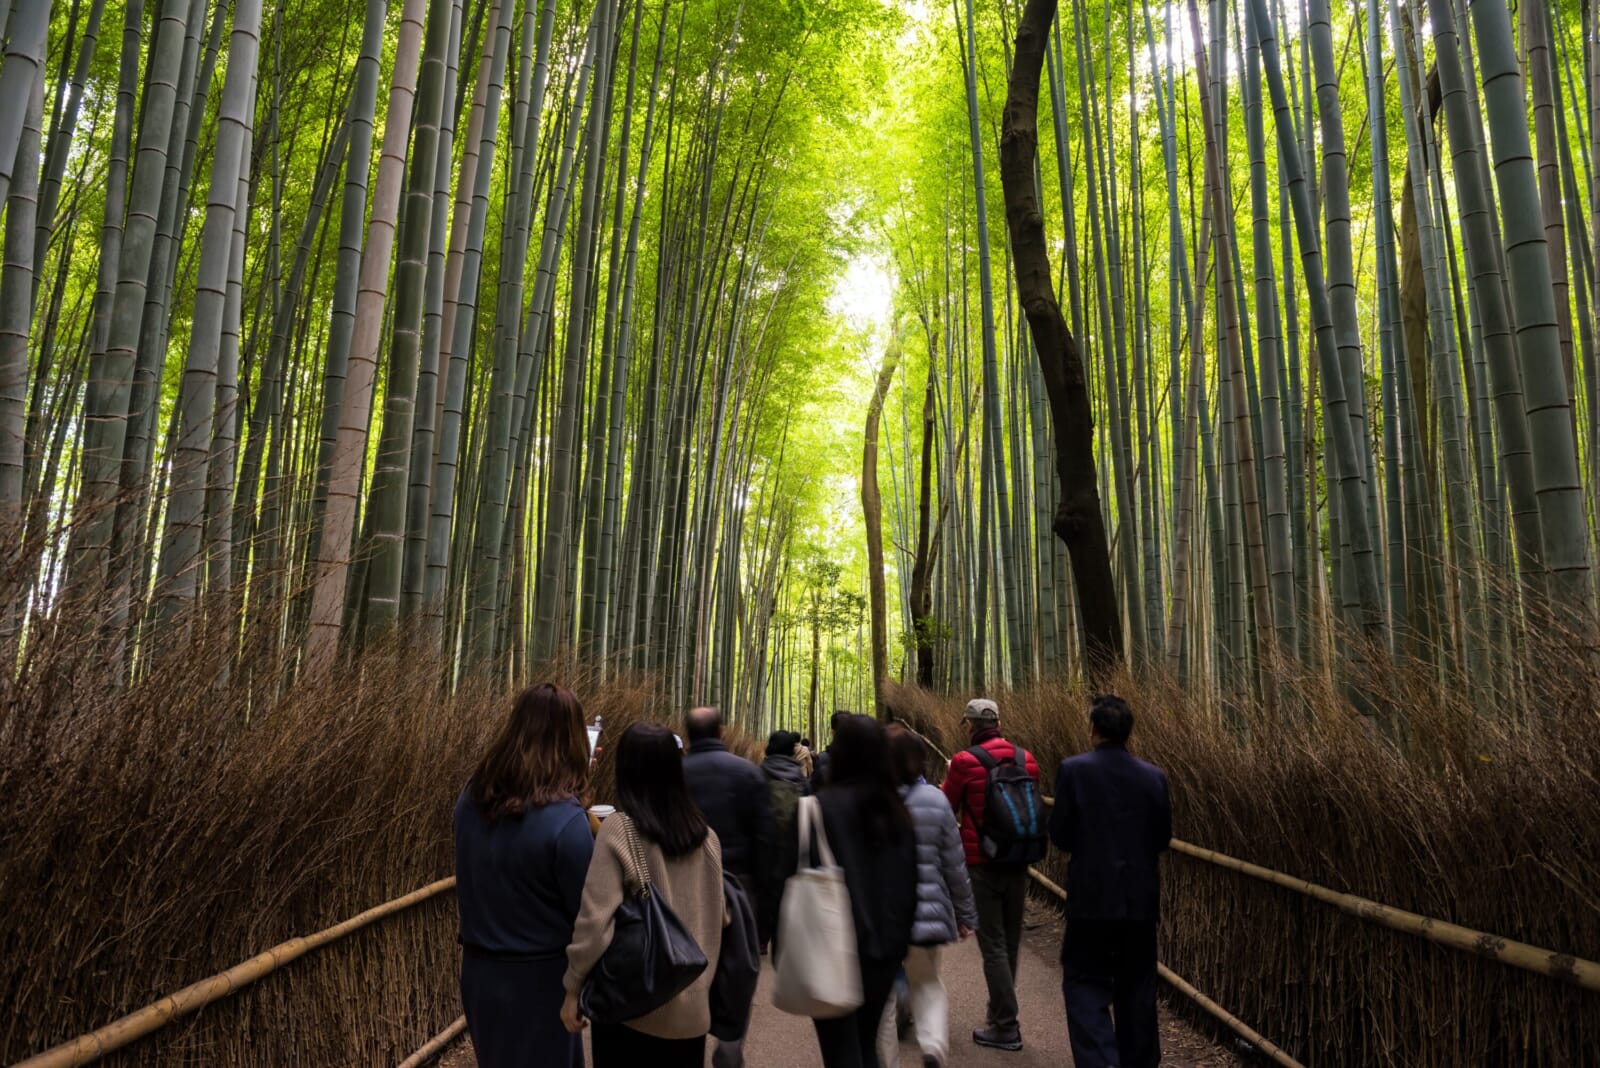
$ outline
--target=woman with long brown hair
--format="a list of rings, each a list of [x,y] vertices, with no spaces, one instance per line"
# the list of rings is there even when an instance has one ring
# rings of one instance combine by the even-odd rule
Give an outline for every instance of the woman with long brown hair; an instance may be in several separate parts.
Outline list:
[[[589,760],[582,708],[572,691],[544,682],[517,695],[508,718],[459,797],[454,816],[458,908],[463,955],[460,993],[480,1068],[506,1068],[536,1064],[560,1068],[583,1068],[582,1042],[563,1027],[560,1015],[566,959],[594,846],[582,798],[587,789]]]
[[[622,1023],[595,1023],[591,1039],[595,1068],[704,1068],[706,1039],[711,1026],[710,988],[716,971],[726,917],[720,842],[687,790],[679,744],[664,726],[639,723],[629,727],[615,747],[617,812],[601,826],[583,895],[582,909],[569,950],[562,1019],[574,1036],[588,1025],[580,1013],[580,991],[610,945],[615,929],[615,915],[627,896],[639,888],[630,885],[630,835],[636,841],[650,879],[709,962],[700,978],[657,1010]]]

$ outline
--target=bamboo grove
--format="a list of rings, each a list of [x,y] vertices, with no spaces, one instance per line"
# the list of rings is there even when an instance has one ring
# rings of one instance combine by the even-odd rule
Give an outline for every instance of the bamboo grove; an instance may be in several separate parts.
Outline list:
[[[320,672],[391,634],[440,663],[445,682],[575,658],[655,677],[671,700],[723,703],[760,726],[881,699],[888,676],[952,691],[1015,686],[1083,668],[1085,638],[1112,629],[1132,665],[1273,706],[1298,673],[1343,679],[1359,705],[1377,657],[1478,688],[1491,708],[1517,690],[1522,640],[1551,633],[1592,645],[1599,474],[1600,25],[1586,2],[1241,0],[896,3],[868,0],[1,0],[0,528],[7,532],[0,642],[18,670],[49,636],[76,635],[119,682],[186,648],[197,628],[230,634],[238,665],[267,649],[288,673]],[[1057,419],[1024,298],[1049,293],[1080,355],[1093,418]],[[1005,157],[1013,57],[1038,62],[1037,157]],[[869,328],[844,327],[832,303],[865,261],[893,279],[887,306]],[[1007,231],[1019,175],[1045,239],[1020,286]],[[1064,501],[1095,519],[1092,552],[1058,539]],[[1056,459],[1085,463],[1092,495],[1063,494]],[[1086,580],[1093,552],[1108,559],[1107,582]]]
[[[231,629],[239,650],[286,650],[294,671],[323,670],[340,655],[399,628],[412,652],[442,657],[447,681],[465,671],[515,672],[568,652],[667,675],[676,694],[756,686],[761,644],[801,486],[780,473],[791,408],[811,373],[807,355],[830,344],[820,306],[841,247],[819,165],[849,119],[845,48],[875,11],[640,0],[397,0],[393,3],[26,0],[1,8],[0,126],[6,133],[2,496],[12,548],[3,626],[13,658],[62,629],[89,637],[116,678],[136,678],[154,658],[180,654],[194,627]]]
[[[1589,4],[1371,0],[1334,9],[1322,0],[981,4],[959,0],[919,26],[880,198],[897,287],[897,336],[919,355],[904,364],[890,520],[903,582],[901,617],[922,683],[959,689],[1026,685],[1043,674],[1080,668],[1089,609],[1076,562],[1052,533],[1063,498],[1054,458],[1061,443],[1040,361],[1049,362],[1017,275],[1021,246],[996,222],[1017,93],[1012,49],[1037,64],[1037,157],[1028,156],[1004,208],[1044,214],[1049,277],[1094,399],[1094,451],[1114,588],[1096,594],[1118,606],[1129,660],[1273,708],[1298,676],[1330,674],[1365,712],[1385,712],[1367,686],[1380,660],[1476,692],[1484,709],[1505,708],[1517,695],[1525,639],[1583,652],[1592,646],[1600,443],[1600,368],[1596,368],[1596,107],[1600,100],[1596,15]]]

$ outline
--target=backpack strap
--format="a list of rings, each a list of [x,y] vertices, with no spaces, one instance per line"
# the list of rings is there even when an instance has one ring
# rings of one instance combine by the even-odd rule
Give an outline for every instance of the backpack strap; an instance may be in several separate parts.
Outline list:
[[[1001,759],[997,758],[982,745],[974,745],[967,750],[986,770],[991,772],[1001,764]],[[1027,752],[1015,743],[1010,743],[1012,750],[1011,761],[1018,766],[1026,769]]]

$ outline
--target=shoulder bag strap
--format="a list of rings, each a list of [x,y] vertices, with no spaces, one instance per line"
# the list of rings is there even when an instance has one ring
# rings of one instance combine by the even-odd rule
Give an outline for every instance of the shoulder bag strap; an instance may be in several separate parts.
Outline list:
[[[800,804],[801,841],[803,848],[810,838],[814,823],[816,851],[821,866],[835,869],[838,865],[827,838],[819,801],[815,798],[804,798]]]
[[[624,844],[626,853],[625,857],[628,869],[625,874],[631,883],[634,895],[643,895],[651,881],[648,860],[636,824],[623,813],[616,813],[611,818],[621,817],[624,821],[623,826]]]

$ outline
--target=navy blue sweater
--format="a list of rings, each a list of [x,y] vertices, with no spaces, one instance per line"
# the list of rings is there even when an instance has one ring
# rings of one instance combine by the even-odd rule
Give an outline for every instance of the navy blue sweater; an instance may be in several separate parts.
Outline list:
[[[457,891],[461,944],[469,950],[498,957],[535,958],[564,954],[571,939],[594,844],[584,809],[574,800],[531,809],[520,817],[505,817],[491,824],[464,791],[457,802],[454,815]]]

